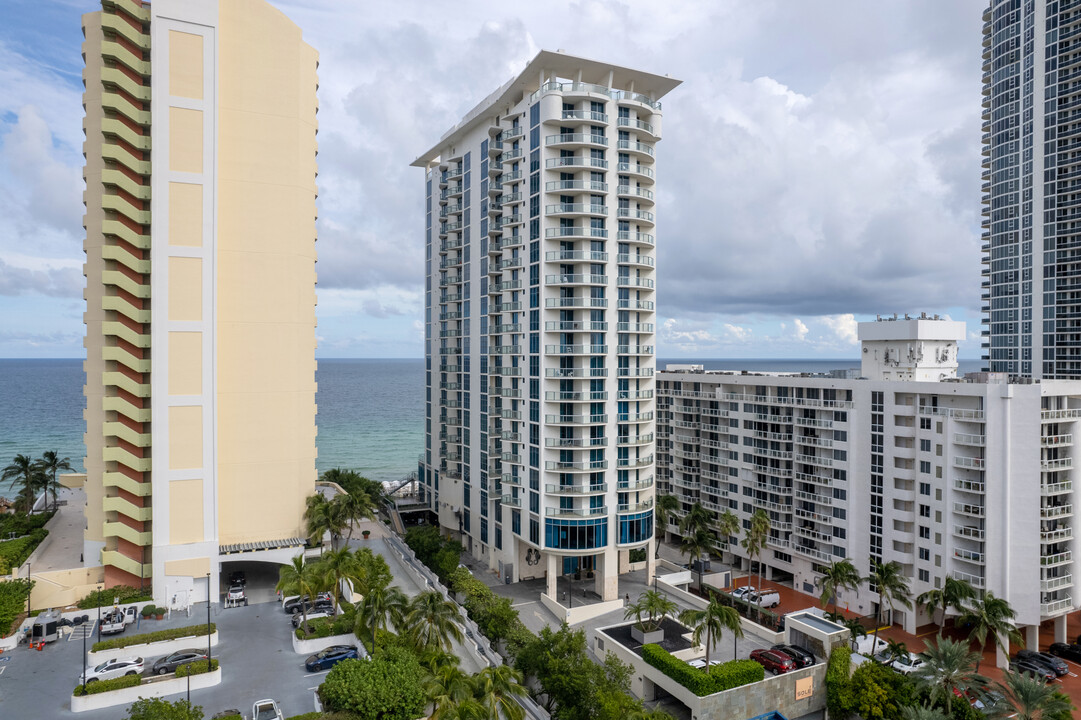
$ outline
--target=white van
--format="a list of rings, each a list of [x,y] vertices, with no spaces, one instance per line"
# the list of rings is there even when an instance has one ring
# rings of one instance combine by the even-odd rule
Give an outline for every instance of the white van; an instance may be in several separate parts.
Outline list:
[[[780,603],[780,598],[779,594],[776,590],[764,589],[760,592],[751,592],[745,595],[743,599],[747,600],[750,604],[765,608],[776,608]]]

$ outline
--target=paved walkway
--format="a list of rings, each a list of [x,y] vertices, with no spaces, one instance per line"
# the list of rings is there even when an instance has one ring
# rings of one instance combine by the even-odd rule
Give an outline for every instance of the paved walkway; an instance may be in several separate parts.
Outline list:
[[[58,492],[58,499],[67,503],[60,506],[57,513],[46,525],[49,532],[48,538],[28,559],[32,573],[83,567],[82,557],[83,547],[85,494],[82,489],[64,489]],[[25,562],[20,570],[25,574]]]

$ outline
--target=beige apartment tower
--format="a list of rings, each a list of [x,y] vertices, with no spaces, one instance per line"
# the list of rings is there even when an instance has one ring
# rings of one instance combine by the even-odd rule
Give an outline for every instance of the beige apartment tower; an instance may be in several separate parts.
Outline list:
[[[315,359],[317,52],[303,42],[300,29],[264,0],[103,0],[101,11],[84,15],[85,205],[87,497],[84,564],[104,565],[106,584],[151,585],[156,599],[177,606],[218,595],[219,570],[239,550],[250,560],[278,561],[301,546],[303,504],[316,479]]]

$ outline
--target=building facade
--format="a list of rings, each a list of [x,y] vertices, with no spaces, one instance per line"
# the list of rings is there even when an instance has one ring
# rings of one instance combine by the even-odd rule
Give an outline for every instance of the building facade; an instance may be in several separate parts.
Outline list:
[[[150,5],[128,0],[103,0],[101,11],[84,15],[86,300],[86,516],[84,563],[104,565],[106,584],[152,585],[157,600],[196,600],[217,596],[218,571],[233,549],[246,544],[296,549],[304,533],[301,513],[315,480],[315,216],[317,55],[294,24],[263,0],[156,0]]]
[[[646,549],[653,539],[654,447],[655,149],[661,135],[661,98],[680,83],[669,78],[553,52],[540,52],[521,73],[485,99],[413,164],[425,169],[426,329],[426,444],[419,468],[421,491],[443,528],[459,534],[468,550],[510,581],[548,575],[548,596],[554,596],[556,576],[572,573],[594,578],[596,593],[607,601],[618,597],[617,575],[634,550]]]
[[[764,576],[816,595],[822,568],[847,557],[866,577],[873,562],[899,562],[915,597],[953,576],[1010,601],[1032,645],[1040,622],[1053,619],[1057,640],[1065,640],[1065,615],[1079,606],[1073,586],[1073,554],[1078,551],[1072,509],[1077,427],[1081,416],[1081,383],[1067,380],[1009,382],[1006,375],[982,373],[956,378],[957,340],[964,338],[964,324],[925,318],[860,323],[863,345],[861,377],[784,374],[705,372],[695,367],[670,368],[658,374],[657,493],[676,495],[681,505],[666,531],[678,536],[678,521],[696,501],[718,516],[727,511],[739,518],[740,535],[724,539],[726,556],[748,569],[747,552],[738,544],[755,510],[767,511],[772,525],[762,558]],[[864,587],[859,593],[841,592],[838,604],[861,615],[874,614],[877,595]],[[892,618],[909,632],[932,621],[924,612],[897,607]],[[891,379],[930,372],[936,379]]]
[[[1081,210],[1077,209],[1081,190],[1081,112],[1077,108],[1081,92],[1081,6],[1074,2],[1045,2],[1041,0],[992,0],[983,14],[983,267],[984,358],[990,371],[1036,377],[1081,378],[1081,263],[1077,262],[1081,240]]]

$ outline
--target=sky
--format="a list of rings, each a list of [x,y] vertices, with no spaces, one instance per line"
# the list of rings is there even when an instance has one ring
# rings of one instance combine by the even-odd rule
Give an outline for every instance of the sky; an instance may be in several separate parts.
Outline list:
[[[856,322],[894,313],[935,313],[968,323],[961,358],[980,356],[980,120],[982,0],[589,0],[537,2],[277,0],[273,3],[302,28],[305,39],[319,51],[318,357],[421,357],[423,353],[423,171],[409,164],[491,91],[518,73],[540,49],[556,50],[679,78],[683,83],[663,99],[663,138],[657,146],[657,356],[664,358],[856,358]],[[0,2],[0,357],[83,357],[81,15],[100,6],[91,0]]]

